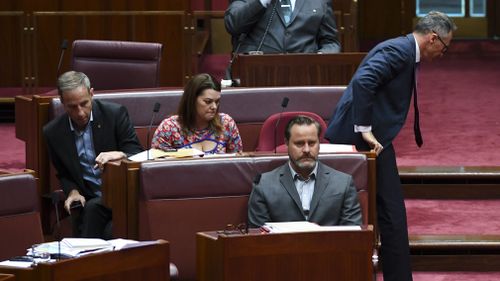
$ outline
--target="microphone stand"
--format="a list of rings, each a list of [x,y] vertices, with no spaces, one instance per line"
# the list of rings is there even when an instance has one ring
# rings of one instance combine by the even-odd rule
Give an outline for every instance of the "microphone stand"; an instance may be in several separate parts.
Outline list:
[[[147,142],[146,146],[147,152],[147,160],[150,160],[150,146],[151,148],[150,139],[150,134],[153,122],[156,115],[159,111],[161,104],[157,102],[154,105],[153,113],[152,114],[150,123],[148,127],[147,136]]]
[[[225,79],[222,81],[224,85],[231,86],[239,86],[239,82],[238,82],[232,78],[232,66],[235,59],[239,52],[242,43],[245,39],[247,35],[246,33],[243,33],[239,35],[237,46],[232,54],[231,58],[225,71]]]
[[[61,52],[57,68],[56,77],[57,75],[56,80],[59,76],[60,70],[62,63],[65,51],[66,50],[68,46],[68,42],[67,39],[63,39],[63,40],[61,44]]]
[[[289,101],[289,99],[288,97],[284,97],[281,104],[282,109],[279,116],[277,121],[275,125],[274,132],[274,152],[276,155],[277,151],[277,129],[279,124],[282,117],[282,114],[287,106]]]

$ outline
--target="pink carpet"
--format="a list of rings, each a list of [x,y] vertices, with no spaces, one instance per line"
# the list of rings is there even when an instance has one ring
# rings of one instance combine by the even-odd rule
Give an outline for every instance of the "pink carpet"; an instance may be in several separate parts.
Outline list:
[[[425,144],[420,149],[416,146],[413,134],[413,111],[410,111],[406,125],[394,143],[398,158],[398,166],[426,165],[433,166],[465,166],[498,165],[500,154],[498,147],[500,143],[500,135],[498,113],[500,106],[500,99],[497,94],[500,87],[500,56],[483,57],[479,56],[473,56],[458,58],[453,56],[430,63],[423,63],[419,70],[418,88],[419,92],[419,107],[421,114],[421,126]]]
[[[413,280],[416,281],[496,281],[500,280],[500,272],[413,272]],[[377,281],[383,281],[382,274],[377,274]]]
[[[19,171],[25,168],[25,153],[24,142],[18,140],[15,136],[15,128],[14,124],[10,123],[0,123],[0,169],[10,171]]]
[[[409,235],[433,235],[437,234],[442,235],[500,235],[500,204],[500,200],[436,200],[406,199],[405,202],[407,210],[408,228]]]

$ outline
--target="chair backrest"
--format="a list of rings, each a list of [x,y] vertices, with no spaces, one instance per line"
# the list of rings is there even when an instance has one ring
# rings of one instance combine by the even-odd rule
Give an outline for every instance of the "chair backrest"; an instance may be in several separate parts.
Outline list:
[[[26,254],[26,251],[31,245],[43,242],[43,236],[39,211],[39,198],[37,188],[36,180],[32,173],[17,173],[15,174],[4,174],[0,175],[0,260],[4,260],[10,257],[20,255]]]
[[[327,127],[325,122],[322,117],[317,114],[312,112],[300,111],[289,112],[277,113],[272,115],[265,120],[260,131],[258,143],[256,151],[264,151],[268,152],[275,151],[277,147],[278,147],[284,144],[284,134],[286,126],[290,120],[299,115],[304,115],[312,118],[319,122],[322,129],[322,132],[320,138],[320,142],[326,143],[328,141],[324,140],[324,133]]]
[[[186,159],[167,161],[154,161],[142,163],[139,170],[139,185],[137,189],[140,194],[138,208],[139,226],[139,240],[146,240],[165,239],[171,243],[170,254],[171,259],[179,268],[181,280],[195,280],[196,274],[196,232],[223,229],[228,223],[237,224],[247,221],[247,206],[253,180],[257,174],[267,172],[288,162],[288,155],[281,155],[262,155],[251,157]],[[319,158],[325,164],[335,169],[352,175],[357,189],[363,216],[363,224],[374,224],[370,220],[369,211],[370,207],[369,192],[372,187],[367,155],[358,153],[350,154],[320,154]]]
[[[85,73],[89,78],[95,90],[127,89],[144,88],[151,88],[159,86],[160,69],[160,63],[162,55],[162,44],[158,43],[119,41],[91,40],[75,40],[73,43],[73,49],[72,66],[73,70]]]

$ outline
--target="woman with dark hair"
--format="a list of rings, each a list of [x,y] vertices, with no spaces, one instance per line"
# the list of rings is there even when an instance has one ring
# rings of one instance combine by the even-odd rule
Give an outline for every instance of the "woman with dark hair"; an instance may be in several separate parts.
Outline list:
[[[235,121],[228,115],[223,113],[219,113],[219,104],[221,97],[221,85],[210,74],[198,74],[191,79],[184,88],[184,92],[178,107],[177,114],[163,120],[156,130],[152,140],[152,148],[156,148],[162,150],[186,148],[195,148],[209,154],[224,153],[233,153],[242,151],[242,142]]]

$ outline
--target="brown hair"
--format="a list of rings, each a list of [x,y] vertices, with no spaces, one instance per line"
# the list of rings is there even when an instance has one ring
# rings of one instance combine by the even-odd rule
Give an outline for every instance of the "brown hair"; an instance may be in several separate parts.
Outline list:
[[[210,75],[205,73],[204,73],[193,76],[187,83],[184,89],[184,92],[179,104],[177,111],[179,122],[184,132],[195,130],[197,112],[196,111],[196,103],[197,97],[201,95],[205,89],[211,89],[220,92],[221,90],[221,86],[219,82]],[[222,125],[219,116],[219,105],[217,108],[215,117],[209,122],[209,129],[214,131],[219,135],[222,131]]]
[[[302,115],[298,115],[290,120],[287,124],[285,130],[285,140],[287,144],[290,139],[291,135],[291,130],[292,126],[297,125],[301,126],[304,125],[314,125],[317,129],[318,138],[320,138],[322,132],[322,128],[318,121],[310,117]]]

